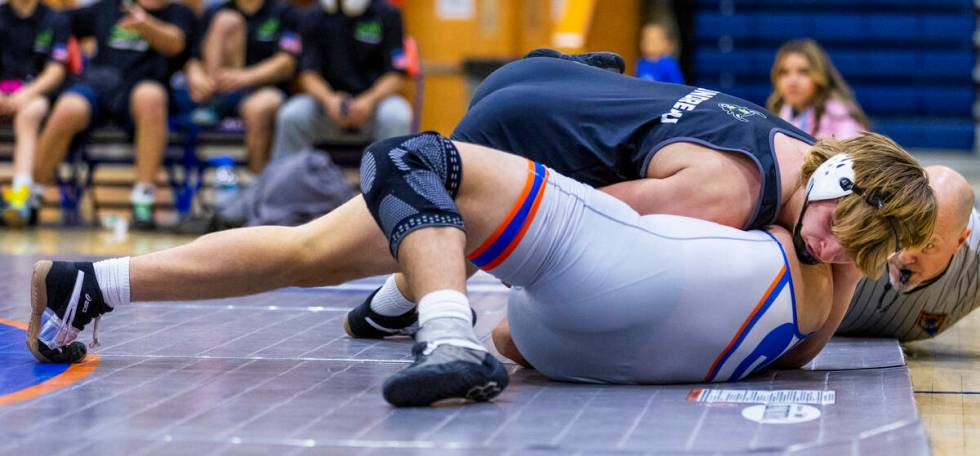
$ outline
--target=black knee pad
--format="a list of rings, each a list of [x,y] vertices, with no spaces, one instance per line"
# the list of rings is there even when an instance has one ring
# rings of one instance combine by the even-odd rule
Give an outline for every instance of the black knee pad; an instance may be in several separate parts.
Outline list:
[[[414,135],[391,138],[374,143],[365,150],[360,167],[360,183],[363,196],[372,215],[388,239],[391,253],[396,259],[400,242],[407,234],[417,229],[438,226],[450,226],[464,229],[463,219],[454,201],[460,186],[462,173],[459,152],[450,140],[434,132],[427,132]]]

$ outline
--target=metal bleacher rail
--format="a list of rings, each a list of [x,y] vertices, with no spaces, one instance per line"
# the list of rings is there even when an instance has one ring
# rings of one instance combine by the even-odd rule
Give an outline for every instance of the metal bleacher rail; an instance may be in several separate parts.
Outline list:
[[[970,151],[974,148],[974,124],[973,107],[976,100],[975,84],[972,77],[976,63],[974,44],[977,22],[973,0],[698,0],[694,31],[696,38],[695,60],[697,85],[722,90],[760,104],[764,103],[771,89],[769,73],[777,48],[787,40],[808,37],[819,41],[827,50],[835,64],[852,87],[859,102],[871,118],[873,129],[889,136],[908,148]]]

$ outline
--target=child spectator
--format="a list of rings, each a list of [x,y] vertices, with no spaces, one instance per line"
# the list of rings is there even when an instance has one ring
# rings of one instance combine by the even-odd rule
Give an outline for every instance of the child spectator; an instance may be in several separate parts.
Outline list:
[[[14,174],[12,186],[3,190],[3,218],[9,226],[23,226],[33,221],[31,207],[38,206],[37,202],[31,203],[33,182],[32,171],[39,131],[53,99],[65,77],[68,58],[69,23],[67,17],[50,9],[36,0],[12,0],[0,6],[0,34],[3,38],[3,44],[0,48],[0,118],[4,121],[12,118],[15,136],[14,153]]]
[[[819,138],[834,137],[839,140],[849,139],[870,128],[867,117],[855,100],[850,89],[823,49],[814,40],[802,39],[785,43],[778,51],[771,72],[773,91],[767,102],[767,108],[795,126]]]
[[[640,45],[641,57],[637,62],[636,69],[636,74],[638,78],[664,82],[684,84],[684,79],[677,61],[673,55],[675,48],[674,40],[664,24],[658,23],[647,23],[642,30],[642,36]]]
[[[174,61],[184,55],[185,44],[192,40],[195,18],[190,8],[165,0],[102,0],[92,5],[69,12],[72,33],[79,37],[95,37],[96,53],[86,67],[78,83],[71,86],[58,99],[39,139],[39,162],[35,170],[35,180],[43,184],[52,184],[58,165],[64,158],[75,135],[109,121],[118,122],[135,136],[136,183],[131,194],[134,227],[140,229],[154,228],[153,210],[155,181],[162,162],[167,140],[168,100],[168,83],[173,70],[180,66]]]
[[[293,77],[301,49],[294,10],[278,0],[230,0],[207,12],[202,26],[203,40],[195,49],[186,69],[191,99],[206,106],[195,111],[193,116],[196,123],[210,125],[217,123],[222,117],[241,116],[245,125],[245,147],[251,172],[260,173],[269,156],[276,113],[284,102],[289,83]]]

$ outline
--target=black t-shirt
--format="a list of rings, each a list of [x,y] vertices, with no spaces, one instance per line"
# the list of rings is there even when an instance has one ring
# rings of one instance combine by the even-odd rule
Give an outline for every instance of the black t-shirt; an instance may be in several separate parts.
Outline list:
[[[277,0],[265,0],[261,8],[251,15],[247,15],[236,7],[234,0],[230,0],[208,10],[197,35],[198,41],[194,46],[193,57],[201,60],[201,45],[213,19],[218,12],[225,9],[239,12],[245,18],[247,31],[245,65],[249,66],[259,63],[281,51],[298,58],[301,48],[298,30],[298,14],[295,9]]]
[[[318,8],[309,10],[301,28],[303,47],[301,70],[318,72],[335,90],[357,95],[369,89],[378,78],[391,71],[405,72],[407,64],[403,46],[403,25],[400,11],[381,0],[373,0],[366,12],[361,17],[351,18],[340,13],[329,14]]]
[[[94,36],[97,43],[96,54],[88,63],[81,77],[88,82],[111,87],[128,88],[141,80],[153,80],[167,85],[171,73],[178,67],[174,61],[180,59],[180,55],[169,59],[152,48],[149,43],[136,32],[119,27],[118,23],[124,16],[121,0],[101,0],[97,3],[70,12],[72,34],[81,37]],[[184,5],[170,3],[158,10],[145,10],[157,19],[177,26],[184,34],[185,43],[193,43],[196,20],[192,11]]]
[[[70,35],[68,20],[66,16],[50,9],[42,4],[38,4],[30,17],[22,18],[17,15],[9,3],[0,5],[0,60],[0,80],[17,80],[30,81],[38,75],[50,61],[67,64],[68,57],[67,42]]]
[[[747,228],[762,228],[774,222],[780,203],[780,179],[773,141],[775,134],[780,132],[813,145],[814,138],[757,105],[722,93],[684,85],[654,82],[617,74],[578,63],[552,58],[529,58],[508,64],[491,74],[477,89],[466,114],[453,132],[452,139],[484,145],[523,156],[546,165],[567,176],[597,187],[645,177],[649,161],[658,150],[672,142],[692,142],[717,150],[741,153],[756,163],[761,175],[761,189],[755,212]]]

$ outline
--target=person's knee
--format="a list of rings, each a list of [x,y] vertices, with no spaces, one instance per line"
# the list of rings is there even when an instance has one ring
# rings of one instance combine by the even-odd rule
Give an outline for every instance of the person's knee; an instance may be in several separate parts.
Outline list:
[[[137,85],[133,90],[131,96],[131,110],[136,121],[148,121],[152,120],[156,121],[165,120],[167,109],[167,95],[165,90],[160,84],[153,82],[144,82]]]
[[[83,129],[89,122],[92,108],[88,100],[81,95],[69,93],[59,98],[56,103],[46,128],[55,133],[64,133],[73,134]]]
[[[389,241],[390,253],[397,258],[398,247],[402,239],[415,230],[433,226],[463,227],[462,216],[454,201],[461,184],[462,168],[459,153],[455,146],[449,139],[434,133],[424,133],[410,136],[394,137],[376,142],[365,149],[360,168],[360,185],[367,207]]]
[[[413,115],[411,108],[405,100],[399,97],[391,97],[380,103],[376,116],[378,125],[382,130],[387,131],[401,132],[401,134],[408,134],[410,131]]]
[[[241,109],[241,115],[246,125],[252,128],[261,128],[272,123],[282,103],[281,97],[267,94],[261,92],[254,95],[244,102]]]
[[[209,36],[215,39],[221,39],[235,33],[244,33],[246,25],[244,17],[238,12],[227,9],[223,9],[216,13],[211,23],[209,30]]]
[[[491,334],[493,343],[496,350],[503,356],[513,361],[526,368],[533,368],[523,356],[518,349],[512,338],[508,321],[505,317],[494,329]]]
[[[49,103],[45,97],[36,97],[15,114],[15,125],[20,126],[29,126],[38,127],[49,110]]]
[[[311,115],[307,101],[302,98],[294,98],[286,102],[278,111],[276,118],[276,129],[295,129],[304,122],[306,122]]]

